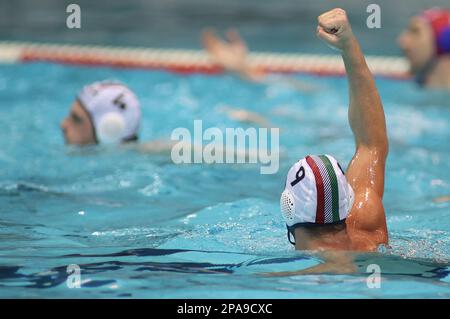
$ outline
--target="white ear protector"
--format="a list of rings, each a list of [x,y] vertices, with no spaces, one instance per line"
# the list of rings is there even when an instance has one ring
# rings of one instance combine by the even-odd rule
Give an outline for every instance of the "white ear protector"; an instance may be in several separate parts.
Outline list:
[[[287,223],[295,221],[294,220],[295,206],[295,202],[293,196],[289,190],[285,189],[282,193],[280,200],[280,202],[281,212],[284,219]]]
[[[99,141],[101,143],[109,144],[120,143],[124,133],[126,125],[125,121],[122,115],[118,113],[113,112],[109,112],[102,116],[98,122],[96,134]]]

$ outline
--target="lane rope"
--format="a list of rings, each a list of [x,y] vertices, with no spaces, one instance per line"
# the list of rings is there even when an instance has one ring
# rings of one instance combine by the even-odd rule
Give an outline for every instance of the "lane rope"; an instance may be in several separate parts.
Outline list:
[[[210,74],[219,73],[223,71],[220,67],[211,62],[208,56],[205,52],[198,50],[164,49],[78,45],[33,43],[25,42],[0,42],[0,63],[4,64],[34,62],[42,61],[67,64],[90,66],[104,66],[122,68],[160,69],[183,73],[205,73]],[[251,65],[257,68],[268,72],[283,73],[304,73],[328,76],[342,76],[346,74],[341,58],[337,55],[295,54],[252,52],[248,58]],[[366,59],[370,68],[374,75],[400,79],[407,79],[408,62],[403,58],[384,56],[367,56]]]

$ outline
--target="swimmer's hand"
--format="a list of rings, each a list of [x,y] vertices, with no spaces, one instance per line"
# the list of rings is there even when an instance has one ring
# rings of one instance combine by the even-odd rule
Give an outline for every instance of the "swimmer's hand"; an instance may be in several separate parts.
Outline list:
[[[222,40],[220,37],[218,37],[213,29],[207,29],[202,32],[202,43],[205,50],[213,62],[228,71],[234,72],[246,79],[255,82],[261,82],[265,77],[265,73],[258,69],[251,66],[248,62],[248,49],[246,43],[240,36],[237,30],[233,29],[229,30],[226,34],[227,39]]]
[[[318,18],[317,36],[324,41],[331,47],[340,51],[344,51],[350,48],[352,43],[355,39],[348,19],[346,13],[343,9],[337,8],[320,15]]]
[[[305,269],[295,271],[275,272],[261,273],[260,276],[269,277],[281,277],[302,275],[323,274],[351,274],[357,272],[357,267],[353,261],[353,256],[349,252],[337,251],[338,252],[330,251],[324,251],[320,253],[324,259],[324,263],[319,264]]]
[[[138,152],[149,154],[153,154],[170,155],[170,153],[172,149],[175,144],[175,142],[168,140],[160,139],[162,140],[157,140],[145,142],[140,144],[137,144],[136,148]]]
[[[215,63],[228,70],[238,72],[242,70],[246,67],[247,59],[247,47],[244,41],[240,37],[236,30],[229,30],[226,35],[227,35],[228,41],[221,40],[215,33],[214,29],[205,29],[202,34],[202,42],[203,46]]]
[[[270,128],[271,126],[270,122],[263,116],[257,113],[246,110],[245,109],[235,108],[226,105],[218,108],[218,112],[224,113],[232,120],[238,121],[247,124],[256,125],[260,127]]]
[[[352,265],[339,265],[331,263],[325,263],[305,269],[296,271],[274,272],[262,273],[258,275],[265,277],[284,277],[304,275],[332,274],[338,275],[343,274],[354,274],[357,270],[356,266]]]
[[[434,198],[433,201],[433,202],[438,203],[450,202],[450,195],[446,196],[443,196]]]

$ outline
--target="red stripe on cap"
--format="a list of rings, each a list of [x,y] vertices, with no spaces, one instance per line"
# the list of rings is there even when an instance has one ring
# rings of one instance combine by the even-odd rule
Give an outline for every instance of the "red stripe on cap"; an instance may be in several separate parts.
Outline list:
[[[324,212],[325,208],[324,187],[324,183],[318,167],[314,161],[310,156],[306,156],[306,160],[308,164],[311,168],[315,177],[316,182],[317,194],[317,201],[316,218],[315,222],[317,223],[324,224]]]

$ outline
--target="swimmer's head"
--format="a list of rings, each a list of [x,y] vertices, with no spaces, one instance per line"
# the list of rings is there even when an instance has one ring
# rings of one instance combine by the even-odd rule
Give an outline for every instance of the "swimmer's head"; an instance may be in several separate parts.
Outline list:
[[[65,118],[61,124],[65,139],[68,144],[76,144],[81,145],[103,143],[120,143],[130,141],[137,140],[140,123],[141,114],[139,101],[131,90],[121,83],[106,81],[104,82],[96,82],[84,87],[78,95],[71,108],[69,115]]]
[[[399,37],[398,42],[406,57],[410,63],[410,70],[413,75],[423,71],[434,59],[444,55],[450,54],[450,9],[433,8],[423,12],[420,14],[411,18],[408,27]]]
[[[310,155],[296,162],[290,169],[287,175],[285,187],[280,199],[281,213],[287,225],[289,242],[294,243],[291,239],[292,236],[296,241],[301,241],[303,238],[295,238],[295,230],[298,228],[313,230],[315,229],[321,232],[343,228],[345,228],[345,221],[353,204],[354,198],[354,193],[346,178],[344,173],[336,159],[329,155]]]

